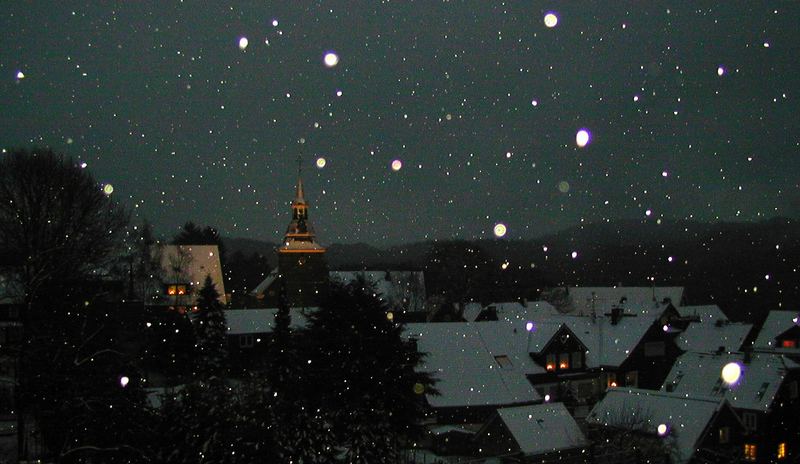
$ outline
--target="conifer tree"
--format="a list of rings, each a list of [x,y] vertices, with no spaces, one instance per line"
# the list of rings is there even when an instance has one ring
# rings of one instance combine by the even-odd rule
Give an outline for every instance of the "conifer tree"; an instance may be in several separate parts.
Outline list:
[[[424,402],[419,392],[433,392],[433,381],[429,375],[413,370],[422,359],[412,344],[402,338],[402,326],[393,322],[388,316],[389,310],[377,296],[373,285],[362,279],[347,285],[332,283],[326,300],[320,310],[310,315],[310,328],[304,335],[306,356],[311,362],[305,364],[310,380],[304,384],[314,389],[305,394],[331,420],[337,439],[348,447],[347,461],[354,463],[369,462],[373,463],[396,462],[400,445],[406,439],[416,437],[421,430],[419,424],[425,413]]]
[[[210,276],[206,276],[204,284],[200,290],[197,304],[198,310],[194,323],[196,338],[196,375],[198,379],[207,380],[223,377],[227,370],[227,356],[226,339],[227,325],[223,308],[218,299],[219,295]]]
[[[296,338],[290,331],[291,317],[290,310],[285,291],[281,290],[278,310],[275,315],[272,343],[268,352],[267,379],[276,439],[276,452],[282,462],[307,463],[329,463],[335,460],[335,442],[330,425],[320,410],[314,410],[301,392],[304,381],[304,371],[300,367]],[[267,407],[262,403],[261,408]]]

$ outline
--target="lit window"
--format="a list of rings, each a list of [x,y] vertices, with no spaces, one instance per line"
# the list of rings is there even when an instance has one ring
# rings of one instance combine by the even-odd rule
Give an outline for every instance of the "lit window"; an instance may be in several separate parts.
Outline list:
[[[778,444],[777,453],[777,458],[780,459],[784,459],[786,456],[786,442],[782,442]]]
[[[756,445],[754,444],[745,444],[744,447],[744,458],[749,461],[755,461],[757,456],[756,449]]]
[[[559,369],[569,369],[569,353],[561,353],[559,356]]]
[[[607,387],[611,388],[613,387],[617,387],[616,373],[610,372],[611,373],[607,373]]]
[[[186,289],[185,285],[178,285],[177,288],[177,294],[180,295],[185,295],[186,293]]]
[[[796,348],[797,344],[796,340],[783,340],[782,343],[782,347],[785,348]]]
[[[555,354],[548,354],[546,358],[546,370],[549,371],[554,371],[556,366],[556,363]]]
[[[168,295],[175,295],[177,292],[177,286],[173,285],[169,285],[171,286],[168,286],[167,291]]]

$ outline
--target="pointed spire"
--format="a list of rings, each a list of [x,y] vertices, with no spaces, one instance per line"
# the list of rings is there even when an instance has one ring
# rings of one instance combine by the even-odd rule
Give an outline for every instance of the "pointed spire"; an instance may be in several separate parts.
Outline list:
[[[303,186],[302,179],[303,178],[298,177],[298,179],[296,189],[295,203],[301,204],[305,203]]]
[[[302,157],[299,153],[297,158],[298,168],[298,179],[296,188],[296,192],[295,203],[301,204],[305,203],[303,187],[302,180]]]

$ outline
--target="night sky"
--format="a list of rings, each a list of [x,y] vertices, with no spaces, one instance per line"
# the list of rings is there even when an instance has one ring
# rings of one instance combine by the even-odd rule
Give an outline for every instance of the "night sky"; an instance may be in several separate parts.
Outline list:
[[[161,235],[170,236],[187,220],[219,227],[223,235],[279,241],[288,223],[300,153],[312,222],[322,243],[362,242],[383,245],[437,238],[490,238],[496,223],[507,225],[507,238],[530,238],[577,224],[622,218],[745,221],[800,214],[799,108],[800,2],[666,2],[644,1],[499,2],[479,1],[311,2],[6,2],[2,13],[0,59],[0,144],[7,148],[49,146],[85,163],[100,182],[113,184],[113,196],[133,211],[137,222],[147,217]],[[592,133],[588,146],[576,146],[576,133],[584,127]],[[324,55],[335,51],[339,64],[326,66]],[[550,29],[543,20],[551,11],[558,23]]]

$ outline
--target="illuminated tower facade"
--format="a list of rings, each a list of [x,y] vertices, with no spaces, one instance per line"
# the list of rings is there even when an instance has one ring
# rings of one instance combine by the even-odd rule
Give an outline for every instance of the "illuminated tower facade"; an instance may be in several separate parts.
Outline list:
[[[287,228],[283,243],[278,250],[278,271],[283,282],[285,294],[290,305],[296,307],[312,307],[320,305],[328,279],[328,268],[325,255],[326,249],[317,242],[313,228],[308,219],[308,204],[304,197],[302,179],[298,176],[295,199],[291,202],[292,218]]]

